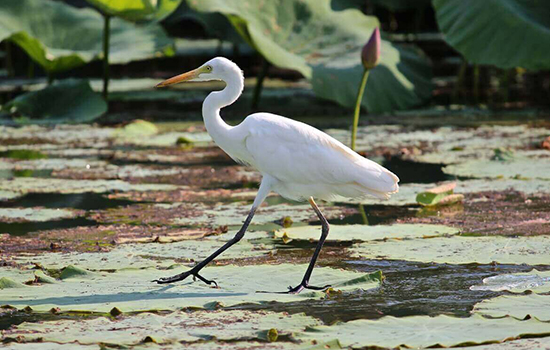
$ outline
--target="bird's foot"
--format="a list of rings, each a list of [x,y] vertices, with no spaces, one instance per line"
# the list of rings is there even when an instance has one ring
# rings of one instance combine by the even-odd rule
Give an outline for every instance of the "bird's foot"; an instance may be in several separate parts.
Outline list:
[[[331,287],[331,285],[327,285],[320,287],[316,286],[312,286],[307,282],[302,282],[301,284],[295,287],[290,286],[288,287],[288,291],[278,292],[257,291],[259,292],[257,293],[265,293],[286,294],[298,294],[305,289],[315,290],[320,291],[324,291]]]
[[[159,284],[163,284],[172,283],[184,280],[189,276],[193,276],[193,280],[196,281],[196,279],[198,279],[209,285],[215,285],[216,288],[219,288],[217,283],[213,280],[209,280],[200,275],[198,270],[197,270],[192,269],[185,272],[169,277],[165,277],[154,280],[151,282],[155,282]]]

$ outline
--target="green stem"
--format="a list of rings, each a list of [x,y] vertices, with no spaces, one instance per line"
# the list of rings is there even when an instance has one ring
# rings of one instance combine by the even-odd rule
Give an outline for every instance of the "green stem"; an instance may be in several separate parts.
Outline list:
[[[363,97],[365,88],[369,73],[370,69],[364,69],[356,101],[353,123],[351,141],[351,149],[355,151],[356,138],[360,112],[362,99]]]
[[[263,86],[263,82],[267,74],[267,73],[269,66],[269,62],[264,58],[262,58],[262,63],[260,71],[258,75],[255,88],[253,94],[252,102],[251,107],[255,111],[258,107],[259,103]]]
[[[103,42],[103,56],[104,54],[103,63],[103,96],[106,100],[108,97],[108,89],[110,72],[109,71],[109,65],[110,33],[110,21],[111,17],[108,15],[104,15],[104,19]]]
[[[479,104],[480,100],[480,67],[477,63],[474,67],[474,82],[473,91],[475,104]]]
[[[52,84],[54,80],[54,76],[52,72],[48,71],[46,72],[47,76],[47,84],[50,85]]]
[[[461,65],[457,74],[457,80],[453,93],[453,103],[458,104],[460,95],[462,93],[463,89],[465,74],[468,66],[468,62],[465,60],[463,60]]]
[[[9,40],[5,40],[5,63],[7,74],[10,77],[14,77],[15,73],[13,65],[12,50],[11,42]]]
[[[363,222],[364,225],[368,225],[369,223],[367,215],[363,205],[361,204],[358,205],[358,210],[362,218]]]

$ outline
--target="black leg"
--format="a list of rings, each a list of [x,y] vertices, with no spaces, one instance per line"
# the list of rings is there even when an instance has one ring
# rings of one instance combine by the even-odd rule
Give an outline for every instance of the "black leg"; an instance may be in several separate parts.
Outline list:
[[[316,261],[318,257],[329,232],[329,224],[327,220],[321,212],[317,205],[312,197],[310,197],[309,202],[317,215],[321,222],[322,228],[321,236],[318,243],[315,251],[312,257],[305,274],[301,282],[298,286],[294,287],[290,286],[288,291],[282,292],[275,292],[281,294],[296,294],[300,293],[303,289],[320,290],[325,290],[331,287],[330,285],[326,285],[321,287],[313,286],[309,285],[309,281],[313,271]]]
[[[214,259],[221,254],[230,247],[242,239],[255,213],[256,208],[253,206],[243,225],[234,237],[208,257],[204,260],[189,270],[180,274],[169,277],[162,278],[152,281],[160,284],[171,283],[183,280],[192,275],[194,279],[197,278],[209,285],[213,284],[217,286],[217,284],[215,281],[206,279],[199,274],[199,271],[203,268]]]

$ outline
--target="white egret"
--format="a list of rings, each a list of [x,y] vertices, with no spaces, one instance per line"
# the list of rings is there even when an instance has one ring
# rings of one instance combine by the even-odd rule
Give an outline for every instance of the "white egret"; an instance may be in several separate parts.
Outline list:
[[[244,86],[243,73],[235,63],[223,57],[216,57],[195,70],[176,76],[159,83],[156,87],[162,87],[186,81],[202,81],[221,80],[226,83],[226,87],[220,91],[211,92],[204,101],[202,110],[205,127],[216,144],[237,162],[257,169],[262,175],[262,181],[251,209],[242,227],[233,238],[207,258],[186,272],[170,277],[157,279],[156,283],[170,283],[183,280],[190,276],[197,278],[208,284],[218,284],[201,276],[198,272],[228,248],[242,239],[256,211],[270,192],[274,191],[286,198],[299,201],[308,200],[322,224],[321,236],[306,272],[300,284],[284,293],[298,293],[304,289],[322,290],[330,286],[318,287],[310,286],[309,281],[318,256],[329,231],[329,224],[313,199],[333,200],[344,197],[360,198],[371,195],[383,199],[388,199],[390,194],[398,191],[398,177],[380,165],[359,155],[343,144],[320,130],[306,124],[277,115],[266,113],[256,113],[249,115],[240,125],[232,126],[225,123],[220,116],[220,109],[235,102],[241,94]]]

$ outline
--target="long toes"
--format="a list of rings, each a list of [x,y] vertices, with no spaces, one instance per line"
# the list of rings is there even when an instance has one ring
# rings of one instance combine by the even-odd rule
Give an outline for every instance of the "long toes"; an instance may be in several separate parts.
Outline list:
[[[216,281],[212,280],[209,280],[205,278],[197,273],[194,273],[193,275],[194,281],[196,277],[205,283],[209,285],[214,284],[216,288],[220,288],[219,287]]]

